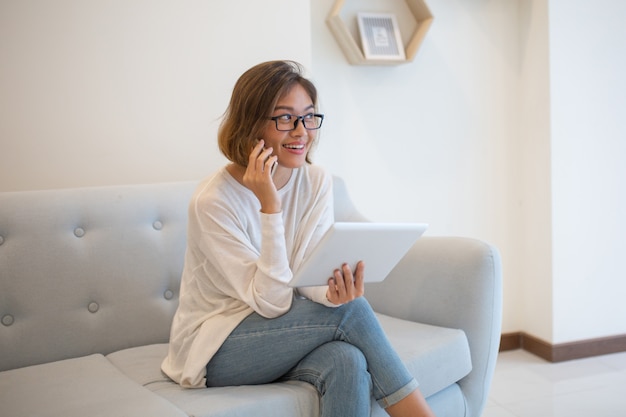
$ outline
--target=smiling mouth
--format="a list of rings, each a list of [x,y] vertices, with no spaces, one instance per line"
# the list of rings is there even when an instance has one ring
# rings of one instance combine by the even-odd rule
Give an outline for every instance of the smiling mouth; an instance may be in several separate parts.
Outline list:
[[[305,144],[284,144],[283,147],[288,149],[301,150],[305,148]]]

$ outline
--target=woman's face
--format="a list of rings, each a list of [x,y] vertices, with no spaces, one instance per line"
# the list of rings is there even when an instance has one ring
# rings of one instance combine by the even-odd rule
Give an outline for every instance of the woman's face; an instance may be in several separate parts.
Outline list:
[[[306,156],[316,137],[316,130],[309,130],[305,129],[303,122],[299,119],[296,129],[289,131],[278,131],[275,120],[269,120],[265,129],[262,133],[266,148],[273,147],[273,155],[278,156],[278,165],[287,168],[298,168],[306,163]],[[297,116],[302,116],[316,112],[311,98],[303,87],[299,84],[295,84],[286,94],[279,99],[274,110],[271,115],[272,117],[288,115]],[[278,125],[282,128],[293,128],[293,120],[290,125]]]

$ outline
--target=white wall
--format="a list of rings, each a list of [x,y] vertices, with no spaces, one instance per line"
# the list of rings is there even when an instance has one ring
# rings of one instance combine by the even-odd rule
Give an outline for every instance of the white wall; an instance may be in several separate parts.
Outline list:
[[[306,64],[319,88],[326,121],[314,160],[347,180],[355,202],[373,220],[430,222],[430,235],[463,235],[489,240],[501,249],[505,271],[504,332],[526,331],[552,343],[624,332],[624,268],[617,257],[624,252],[624,170],[618,161],[624,153],[624,87],[617,75],[624,72],[624,7],[620,1],[594,3],[547,0],[428,0],[435,20],[413,64],[391,67],[356,67],[348,65],[324,21],[334,0],[202,1],[82,0],[0,0],[0,191],[199,179],[224,163],[215,146],[215,131],[235,80],[246,68],[265,59],[290,58]],[[406,7],[402,0],[387,0],[384,7],[401,13]],[[583,218],[591,225],[576,236],[572,230]]]
[[[519,204],[522,214],[515,247],[509,249],[516,251],[516,263],[510,267],[520,271],[516,281],[509,285],[515,288],[510,292],[516,295],[509,300],[516,303],[519,328],[534,336],[550,342],[553,334],[552,237],[551,141],[550,78],[550,63],[548,35],[549,22],[548,11],[548,0],[520,0],[520,59],[521,63],[519,97],[520,107],[518,123],[519,133],[516,174],[521,193]]]
[[[435,19],[414,62],[406,65],[391,67],[349,66],[324,22],[333,0],[312,2],[313,58],[313,73],[322,92],[324,109],[327,117],[316,160],[346,179],[353,198],[365,215],[374,220],[425,221],[430,224],[429,235],[459,235],[481,238],[494,243],[501,249],[506,273],[504,331],[516,331],[524,324],[518,313],[516,282],[522,279],[521,271],[512,266],[519,262],[515,248],[520,230],[520,190],[516,174],[519,161],[518,80],[521,68],[519,53],[518,1],[491,2],[458,0],[428,2]],[[402,2],[384,2],[385,7],[401,12]],[[348,25],[354,17],[344,12],[344,19]]]
[[[249,67],[264,60],[290,58],[311,66],[309,0],[274,0],[263,2],[242,0],[182,1],[160,0],[22,0],[0,0],[0,187],[0,191],[197,179],[210,173],[226,160],[219,154],[214,138],[220,116],[226,108],[232,87],[238,76]]]
[[[550,41],[552,124],[552,144],[553,232],[554,342],[626,333],[626,266],[623,259],[626,254],[626,126],[626,26],[626,3],[618,0],[600,0],[592,3],[581,0],[551,0],[549,9],[550,21]]]

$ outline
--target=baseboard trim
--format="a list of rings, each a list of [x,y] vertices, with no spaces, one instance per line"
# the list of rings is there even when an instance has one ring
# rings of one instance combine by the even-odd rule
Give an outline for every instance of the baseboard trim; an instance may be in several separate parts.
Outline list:
[[[501,334],[500,351],[523,349],[550,362],[559,362],[626,351],[626,335],[622,335],[571,342],[553,345],[538,338],[523,332]]]

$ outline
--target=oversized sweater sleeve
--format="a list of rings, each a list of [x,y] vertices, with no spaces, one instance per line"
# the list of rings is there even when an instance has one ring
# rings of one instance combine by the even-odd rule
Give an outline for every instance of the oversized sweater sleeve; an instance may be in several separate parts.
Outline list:
[[[198,204],[192,215],[198,224],[193,241],[206,260],[200,265],[211,278],[211,288],[207,288],[207,296],[215,298],[217,293],[241,301],[262,316],[269,318],[278,317],[290,309],[294,291],[287,285],[292,276],[286,252],[282,214],[265,214],[255,211],[246,216],[223,209],[220,204],[213,203],[207,204]],[[243,218],[255,219],[255,224],[247,228],[238,221]]]

